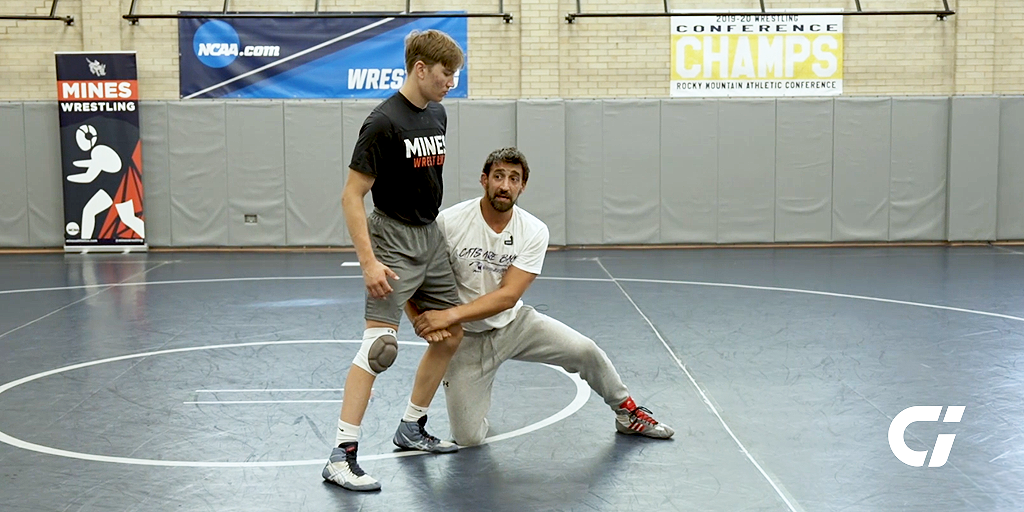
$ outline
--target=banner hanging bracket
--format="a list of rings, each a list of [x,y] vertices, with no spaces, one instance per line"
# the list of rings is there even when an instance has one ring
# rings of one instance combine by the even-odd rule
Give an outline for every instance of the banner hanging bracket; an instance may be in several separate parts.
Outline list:
[[[856,0],[856,11],[836,11],[805,9],[785,10],[786,15],[805,15],[809,16],[820,15],[865,16],[898,16],[935,15],[939,21],[957,13],[949,7],[948,0],[942,0],[942,9],[928,10],[879,10],[867,11],[863,10],[860,0]],[[573,23],[579,18],[607,18],[640,17],[719,16],[735,15],[737,12],[721,12],[688,10],[679,12],[670,12],[667,0],[665,0],[665,8],[663,12],[583,12],[580,0],[576,0],[576,12],[568,13],[564,18],[569,24]],[[764,14],[768,13],[764,0],[760,0],[760,11]],[[785,6],[775,6],[775,9],[785,9]]]
[[[249,11],[229,11],[229,0],[224,0],[223,9],[218,13],[195,13],[155,14],[137,14],[137,8],[138,0],[132,0],[129,12],[121,17],[136,26],[141,19],[197,19],[252,18],[261,19],[284,18],[375,18],[382,17],[405,18],[501,18],[506,23],[512,23],[513,15],[504,11],[504,0],[498,0],[498,12],[466,13],[420,12],[411,11],[410,0],[406,1],[406,10],[401,12],[341,11],[337,12],[325,11],[320,11],[320,0],[315,0],[314,10],[307,12],[271,12]]]
[[[52,0],[51,8],[49,15],[0,15],[0,20],[13,20],[36,21],[63,21],[66,26],[74,26],[74,16],[57,16],[56,13],[58,2],[58,0]]]

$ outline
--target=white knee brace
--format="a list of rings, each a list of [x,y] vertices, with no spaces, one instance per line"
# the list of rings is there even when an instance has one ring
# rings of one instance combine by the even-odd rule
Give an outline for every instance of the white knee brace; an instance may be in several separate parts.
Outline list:
[[[396,359],[398,350],[397,333],[394,329],[386,328],[368,328],[364,333],[362,344],[354,359],[353,363],[375,376],[389,368]]]

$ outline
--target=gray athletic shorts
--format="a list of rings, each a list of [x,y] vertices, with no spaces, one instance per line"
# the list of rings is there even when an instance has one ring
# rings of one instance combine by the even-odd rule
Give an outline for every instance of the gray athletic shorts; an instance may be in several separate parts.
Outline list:
[[[436,223],[420,226],[408,225],[389,217],[375,209],[368,217],[368,230],[375,257],[399,276],[398,280],[387,280],[393,290],[385,299],[375,299],[366,292],[365,319],[398,325],[402,317],[404,304],[409,300],[420,310],[432,310],[447,309],[460,304],[454,274],[449,260],[447,244],[442,233]]]

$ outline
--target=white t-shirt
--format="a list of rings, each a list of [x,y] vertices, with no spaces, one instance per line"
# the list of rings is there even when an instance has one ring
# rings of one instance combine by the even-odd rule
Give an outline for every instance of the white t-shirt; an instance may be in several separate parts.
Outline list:
[[[513,207],[512,218],[501,233],[495,233],[485,221],[481,212],[480,197],[454,205],[440,212],[437,222],[447,240],[450,260],[454,270],[460,298],[465,304],[500,288],[502,278],[510,265],[533,274],[540,274],[549,241],[548,227],[539,219],[517,206]],[[503,327],[512,321],[522,306],[520,299],[514,307],[482,320],[464,323],[463,328],[470,332],[481,332],[491,329]]]

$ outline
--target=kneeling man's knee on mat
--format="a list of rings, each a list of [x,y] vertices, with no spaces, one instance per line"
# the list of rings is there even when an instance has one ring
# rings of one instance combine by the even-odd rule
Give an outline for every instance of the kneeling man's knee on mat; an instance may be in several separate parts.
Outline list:
[[[486,437],[488,429],[486,422],[472,431],[461,430],[453,424],[451,429],[454,441],[460,446],[463,447],[475,446],[481,444]]]

